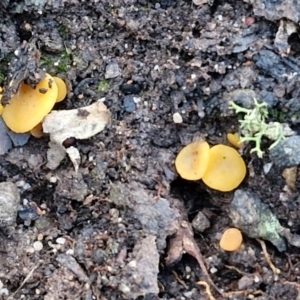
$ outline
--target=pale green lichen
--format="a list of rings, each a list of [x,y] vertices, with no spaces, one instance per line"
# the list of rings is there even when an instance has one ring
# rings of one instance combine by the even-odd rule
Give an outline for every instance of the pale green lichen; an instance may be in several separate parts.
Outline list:
[[[269,148],[270,150],[287,137],[292,131],[288,132],[285,130],[290,130],[286,125],[278,122],[274,122],[266,123],[266,119],[268,115],[267,103],[263,102],[259,103],[254,97],[254,107],[250,109],[243,108],[232,101],[229,102],[231,110],[232,109],[237,113],[243,113],[244,115],[243,119],[239,120],[241,132],[242,136],[240,140],[242,143],[251,141],[255,142],[255,147],[251,151],[251,153],[256,152],[261,159],[264,153],[261,149],[261,143],[263,136],[275,141]]]

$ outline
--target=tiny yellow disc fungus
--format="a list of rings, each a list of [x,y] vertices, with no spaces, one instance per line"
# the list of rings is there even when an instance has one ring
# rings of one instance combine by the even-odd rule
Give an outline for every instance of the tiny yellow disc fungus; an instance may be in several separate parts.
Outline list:
[[[210,150],[208,166],[204,175],[202,178],[203,182],[208,186],[213,189],[225,192],[230,191],[236,188],[243,180],[246,174],[246,166],[244,161],[238,152],[234,148],[224,145],[215,145]]]
[[[34,127],[41,122],[44,117],[51,111],[55,103],[57,98],[58,90],[57,86],[52,77],[47,73],[45,79],[38,84],[35,89],[32,88],[24,83],[21,83],[19,90],[17,93],[9,102],[4,108],[3,113],[3,119],[7,126],[13,131],[17,133],[22,133],[30,131]]]
[[[236,228],[230,228],[226,230],[225,231],[222,236],[220,242],[220,246],[223,250],[231,252],[239,249],[241,245],[243,240],[242,235],[240,230]]]
[[[30,130],[31,135],[35,137],[35,138],[39,138],[43,137],[44,133],[43,131],[42,122],[40,122],[40,123],[35,126],[35,127]]]
[[[67,94],[67,87],[65,83],[61,78],[57,77],[53,77],[54,80],[58,88],[58,93],[57,97],[56,102],[60,102],[65,99],[65,98]]]
[[[207,142],[201,141],[197,141],[186,146],[180,151],[176,158],[175,164],[177,171],[182,178],[189,180],[200,180],[206,171],[208,165],[209,159],[209,146]]]
[[[235,147],[241,149],[245,146],[244,145],[241,141],[240,143],[240,137],[238,133],[228,133],[227,136],[228,141]]]

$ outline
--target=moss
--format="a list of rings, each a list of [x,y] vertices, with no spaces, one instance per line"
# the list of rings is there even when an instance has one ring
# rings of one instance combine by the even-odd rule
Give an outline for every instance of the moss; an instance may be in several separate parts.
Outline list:
[[[55,73],[66,73],[67,71],[70,67],[72,63],[72,56],[71,52],[67,49],[58,57],[56,56],[52,56],[45,54],[43,54],[41,58],[41,66],[44,67],[49,73],[50,69],[51,69],[55,71]]]
[[[103,93],[105,92],[109,89],[110,85],[109,84],[106,80],[103,80],[99,82],[97,90],[99,90],[97,91]]]

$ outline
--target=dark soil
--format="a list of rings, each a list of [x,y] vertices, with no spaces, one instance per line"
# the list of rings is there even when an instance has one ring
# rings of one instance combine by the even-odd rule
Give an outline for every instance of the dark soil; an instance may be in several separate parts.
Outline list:
[[[287,122],[295,132],[299,132],[300,50],[297,5],[286,1],[289,12],[284,11],[281,1],[265,1],[265,11],[259,1],[252,1],[254,7],[244,1],[209,1],[197,7],[192,1],[168,0],[155,1],[137,0],[67,0],[13,1],[5,0],[0,3],[0,80],[7,85],[12,72],[18,72],[8,65],[24,41],[34,45],[40,56],[39,67],[66,80],[70,89],[66,100],[54,108],[59,110],[84,107],[102,98],[112,114],[112,122],[100,133],[86,140],[72,139],[66,142],[79,148],[81,156],[80,168],[77,174],[70,160],[66,157],[57,169],[51,170],[46,167],[49,138],[36,139],[31,137],[26,145],[14,148],[0,157],[0,182],[10,181],[17,185],[21,194],[21,201],[17,221],[1,228],[0,243],[0,299],[85,299],[198,299],[299,299],[300,250],[286,242],[286,250],[281,252],[270,242],[266,242],[267,250],[274,265],[282,272],[278,275],[274,274],[258,241],[245,235],[243,245],[239,251],[227,253],[220,249],[219,242],[222,232],[233,225],[228,212],[235,192],[223,193],[211,190],[201,182],[189,182],[179,178],[174,167],[174,159],[183,146],[200,138],[205,138],[211,146],[220,143],[227,144],[226,133],[239,131],[238,117],[227,108],[233,92],[239,89],[250,89],[255,91],[257,98],[269,103],[270,121]],[[248,173],[240,188],[253,192],[265,203],[282,225],[296,234],[300,232],[300,183],[298,175],[291,187],[282,176],[282,170],[274,164],[269,172],[264,172],[264,168],[270,161],[267,148],[272,143],[266,139],[261,147],[267,152],[262,159],[250,152],[250,144],[244,149],[242,155],[248,167]],[[209,221],[209,226],[201,232],[192,229],[191,222],[200,211]],[[184,122],[176,125],[173,120],[173,113],[180,113]],[[22,75],[19,71],[19,81],[33,74]]]

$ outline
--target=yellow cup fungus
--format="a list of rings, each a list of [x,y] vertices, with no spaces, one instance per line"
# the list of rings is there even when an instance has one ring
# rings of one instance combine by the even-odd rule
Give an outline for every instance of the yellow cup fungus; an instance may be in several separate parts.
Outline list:
[[[42,122],[40,122],[40,123],[35,126],[35,127],[30,130],[31,135],[35,137],[36,138],[40,138],[44,136],[43,128],[42,126]]]
[[[224,145],[217,145],[210,148],[207,142],[200,141],[192,143],[184,147],[176,157],[175,164],[177,171],[182,178],[189,180],[197,180],[202,179],[206,185],[213,189],[225,192],[235,189],[243,180],[246,174],[246,165],[239,153],[234,148]]]
[[[175,163],[176,168],[181,177],[188,180],[197,180],[201,179],[205,172],[206,171],[209,159],[209,146],[207,142],[201,141],[197,141],[186,146],[180,151],[176,158]]]
[[[244,145],[240,140],[240,135],[237,133],[228,133],[227,136],[228,141],[235,147],[240,149],[244,147]]]
[[[206,172],[202,178],[203,182],[210,187],[216,190],[225,192],[230,191],[236,188],[243,180],[246,174],[246,166],[244,161],[240,155],[235,149],[225,145],[214,145],[210,150],[209,161]]]
[[[56,102],[60,102],[65,99],[65,98],[67,94],[67,87],[65,83],[61,78],[57,77],[53,77],[54,80],[58,88],[58,93],[57,97]]]
[[[17,133],[23,133],[29,131],[39,123],[43,120],[43,119],[52,109],[56,101],[58,93],[58,88],[52,77],[47,73],[45,79],[38,83],[35,89],[24,83],[21,83],[19,90],[16,95],[11,98],[8,104],[4,107],[3,114],[3,119],[7,126],[13,131]]]
[[[220,247],[225,251],[231,252],[235,251],[239,249],[241,245],[243,240],[242,235],[240,230],[236,228],[230,228],[226,230],[225,231],[222,236],[220,242]]]

